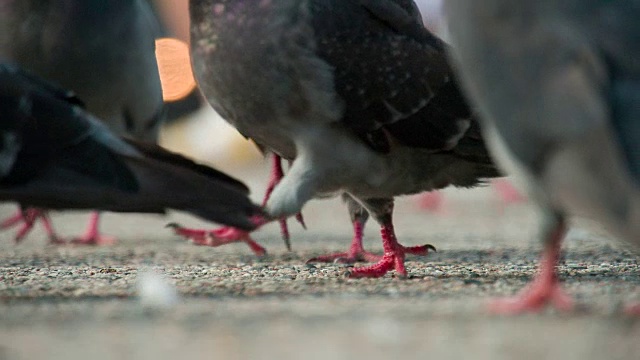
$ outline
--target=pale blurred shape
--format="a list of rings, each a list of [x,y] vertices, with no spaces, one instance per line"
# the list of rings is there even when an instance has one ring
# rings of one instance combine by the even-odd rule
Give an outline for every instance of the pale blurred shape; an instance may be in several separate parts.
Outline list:
[[[168,310],[177,304],[179,300],[179,296],[177,291],[174,286],[169,283],[164,277],[150,269],[139,270],[136,284],[138,297],[140,303],[145,310]]]
[[[223,170],[240,167],[255,165],[257,161],[261,161],[262,157],[256,146],[250,141],[243,137],[239,132],[220,117],[208,104],[190,116],[189,120],[168,125],[163,128],[160,138],[160,144],[170,150],[184,154],[204,163],[218,167]]]
[[[189,48],[187,44],[181,40],[170,38],[162,38],[156,40],[156,57],[161,83],[164,101],[177,101],[189,95],[196,87],[196,82],[191,68]]]

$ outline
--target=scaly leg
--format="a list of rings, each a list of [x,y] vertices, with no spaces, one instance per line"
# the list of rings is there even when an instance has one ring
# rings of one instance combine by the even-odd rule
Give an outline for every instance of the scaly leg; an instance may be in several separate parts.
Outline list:
[[[215,247],[237,242],[243,242],[247,244],[256,256],[263,256],[267,253],[266,249],[253,240],[250,236],[248,232],[232,227],[222,227],[217,229],[211,230],[190,229],[184,228],[177,224],[170,224],[167,226],[173,228],[176,234],[185,237],[189,240],[198,245]],[[272,153],[271,158],[272,164],[270,177],[263,201],[261,206],[265,206],[271,195],[274,189],[280,182],[284,175],[280,156]],[[288,250],[291,251],[290,240],[290,236],[286,219],[279,219],[282,237]],[[296,220],[306,229],[303,217],[300,213],[296,213]]]
[[[568,311],[573,308],[573,302],[570,296],[566,294],[560,285],[555,268],[559,260],[562,240],[566,231],[565,221],[562,217],[557,216],[549,223],[545,224],[545,248],[540,262],[539,271],[532,282],[515,297],[495,300],[490,303],[490,311],[495,313],[512,314],[527,312],[536,312],[541,310],[545,305],[550,304],[554,306],[559,310]]]
[[[166,226],[173,228],[176,234],[187,238],[197,245],[216,247],[235,242],[245,242],[257,256],[265,256],[267,251],[250,237],[250,232],[241,230],[233,227],[224,227],[213,230],[200,230],[184,228],[174,222]],[[251,220],[259,227],[269,222],[268,220],[262,217],[255,217]]]
[[[354,263],[359,261],[370,262],[376,262],[382,259],[382,256],[374,254],[363,249],[363,233],[365,225],[369,217],[367,210],[362,207],[357,201],[347,194],[343,194],[343,199],[347,204],[354,231],[352,242],[350,248],[347,252],[343,252],[326,255],[322,255],[308,260],[307,263],[316,262]]]
[[[89,225],[85,234],[72,240],[72,243],[82,245],[112,245],[117,242],[116,237],[107,236],[100,234],[99,229],[99,222],[100,212],[92,212],[90,215]]]
[[[407,274],[404,264],[406,254],[412,254],[422,256],[426,256],[430,250],[435,251],[435,248],[429,244],[420,246],[406,247],[398,243],[392,222],[393,203],[393,199],[368,199],[365,206],[381,225],[381,234],[383,245],[384,253],[381,259],[374,265],[354,269],[349,273],[349,277],[353,278],[374,277],[382,277],[389,271],[395,269],[399,276],[405,278]]]
[[[28,208],[26,209],[21,209],[14,215],[0,223],[0,229],[6,229],[22,224],[15,236],[16,243],[21,242],[32,229],[39,218],[41,220],[51,244],[64,244],[64,241],[59,238],[53,229],[50,219],[46,210],[35,208]]]

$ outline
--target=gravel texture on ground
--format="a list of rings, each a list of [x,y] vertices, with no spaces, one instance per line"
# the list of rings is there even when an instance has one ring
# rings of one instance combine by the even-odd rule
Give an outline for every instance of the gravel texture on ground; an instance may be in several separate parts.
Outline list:
[[[398,236],[403,245],[433,244],[439,251],[424,258],[411,257],[407,263],[409,279],[399,280],[392,273],[380,279],[349,280],[343,276],[350,266],[335,264],[305,264],[305,259],[329,252],[346,250],[352,236],[346,208],[337,200],[313,201],[304,211],[309,229],[304,232],[296,222],[290,221],[294,252],[286,253],[276,225],[269,225],[255,234],[255,239],[268,248],[269,256],[256,258],[243,243],[217,248],[194,246],[173,235],[164,226],[173,220],[189,226],[213,226],[177,212],[162,216],[106,214],[102,229],[121,240],[117,245],[102,248],[46,245],[40,226],[22,244],[14,245],[11,231],[0,232],[0,359],[146,359],[196,357],[231,359],[275,358],[284,359],[334,359],[407,357],[414,358],[532,359],[551,358],[574,359],[637,359],[640,348],[640,322],[621,314],[622,305],[640,301],[640,275],[636,256],[621,246],[596,225],[584,220],[576,221],[565,244],[565,256],[559,270],[567,291],[575,297],[579,306],[571,314],[559,314],[551,310],[541,314],[510,317],[490,316],[484,309],[489,298],[517,293],[533,276],[540,247],[536,237],[538,215],[530,204],[501,205],[491,188],[447,191],[444,209],[436,214],[419,211],[413,198],[398,200],[395,217]],[[180,294],[179,302],[170,308],[153,310],[141,305],[137,295],[137,275],[145,269],[161,274]],[[87,213],[55,213],[54,226],[65,236],[82,233]],[[369,222],[364,245],[372,251],[382,251],[376,224]],[[264,187],[265,168],[255,173],[237,175],[250,180],[257,201]],[[15,205],[0,206],[0,218],[14,213]]]

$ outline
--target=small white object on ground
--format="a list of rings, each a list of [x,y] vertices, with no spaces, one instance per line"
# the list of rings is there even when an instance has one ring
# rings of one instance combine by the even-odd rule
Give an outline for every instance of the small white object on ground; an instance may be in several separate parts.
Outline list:
[[[174,286],[170,283],[158,273],[148,269],[139,270],[137,281],[137,291],[140,303],[145,309],[160,310],[165,310],[170,308],[177,304],[179,296]]]

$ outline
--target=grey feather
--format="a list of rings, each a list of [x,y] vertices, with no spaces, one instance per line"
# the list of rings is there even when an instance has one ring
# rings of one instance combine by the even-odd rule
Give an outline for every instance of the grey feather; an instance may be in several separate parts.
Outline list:
[[[622,238],[640,246],[640,60],[640,1],[605,1],[601,0],[537,1],[494,0],[480,1],[448,0],[449,28],[455,46],[453,51],[469,93],[476,101],[486,123],[485,129],[495,136],[494,148],[501,156],[508,169],[520,174],[533,196],[548,214],[581,214],[596,219]]]
[[[17,64],[41,77],[57,83],[66,89],[70,89],[86,102],[87,109],[101,119],[115,132],[155,142],[159,124],[164,115],[161,88],[155,56],[155,38],[162,35],[162,29],[147,0],[118,0],[108,1],[96,0],[48,1],[26,0],[22,1],[4,1],[0,6],[0,60]]]

